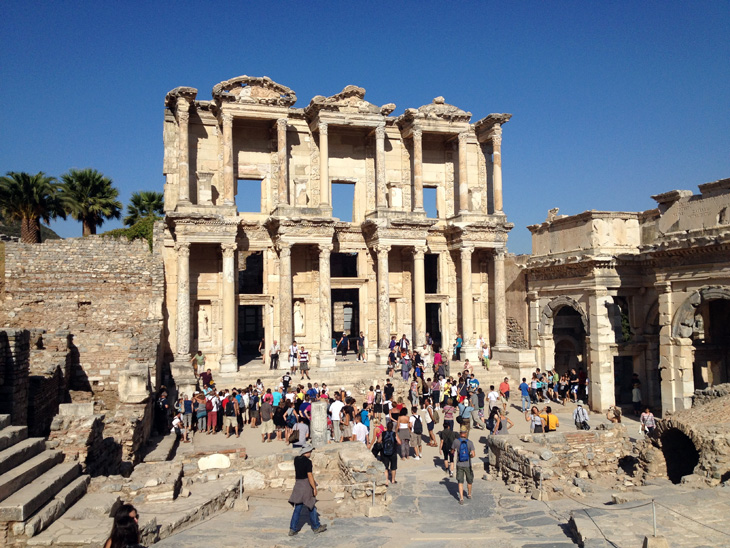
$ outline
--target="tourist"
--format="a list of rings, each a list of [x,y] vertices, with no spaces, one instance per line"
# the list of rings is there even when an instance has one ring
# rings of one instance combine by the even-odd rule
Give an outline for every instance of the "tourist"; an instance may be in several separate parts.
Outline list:
[[[158,434],[164,436],[168,431],[168,419],[170,411],[166,391],[162,391],[156,403],[155,418],[156,429]]]
[[[569,380],[570,402],[577,402],[578,387],[578,383],[579,379],[574,368],[570,370],[568,380]]]
[[[288,357],[289,366],[291,375],[294,375],[297,369],[298,361],[298,352],[299,350],[295,339],[290,346],[288,352],[289,352]]]
[[[122,504],[117,509],[114,514],[111,533],[104,545],[103,548],[124,548],[129,542],[131,547],[136,546],[139,540],[138,521],[138,515],[134,506],[130,504]],[[136,529],[136,537],[132,536]]]
[[[482,364],[485,369],[489,371],[490,360],[491,356],[490,345],[485,342],[481,348],[481,352]]]
[[[641,412],[642,406],[641,395],[641,391],[638,384],[634,384],[632,390],[632,400],[634,416],[639,416]]]
[[[298,418],[298,422],[295,423],[287,437],[287,441],[291,441],[293,436],[296,434],[294,438],[293,447],[300,448],[305,446],[310,435],[310,428],[306,423],[304,417],[300,416]]]
[[[232,428],[235,431],[236,437],[240,437],[238,421],[238,417],[240,414],[240,409],[237,397],[237,392],[234,390],[231,395],[225,398],[223,403],[224,421],[224,429],[226,434],[226,438],[230,438]]]
[[[398,413],[398,416],[396,420],[398,428],[397,433],[400,445],[400,455],[403,460],[407,460],[410,453],[410,442],[411,436],[409,415],[406,407],[402,407]]]
[[[275,431],[275,441],[287,441],[284,436],[287,425],[285,416],[287,409],[285,400],[281,399],[277,405],[273,406],[273,420]]]
[[[381,419],[383,410],[383,394],[380,385],[376,385],[374,392],[374,397],[372,410],[375,418],[379,420]]]
[[[365,350],[365,339],[364,334],[361,330],[356,340],[357,361],[361,361],[365,362],[365,356],[364,358]]]
[[[576,408],[573,413],[573,419],[577,430],[589,430],[590,428],[588,421],[589,421],[588,413],[586,411],[583,407],[581,403],[578,403]]]
[[[194,375],[197,380],[198,376],[198,371],[202,369],[205,365],[206,359],[205,355],[203,354],[201,350],[198,350],[196,354],[192,357],[191,362],[193,366]]]
[[[387,373],[390,378],[393,378],[394,374],[394,370],[396,365],[397,359],[396,354],[394,349],[390,349],[388,356]]]
[[[170,432],[176,434],[176,440],[178,441],[182,438],[185,443],[189,442],[187,429],[183,426],[182,414],[179,410],[173,418],[172,423],[172,427]]]
[[[453,470],[454,456],[453,443],[457,437],[451,425],[444,422],[444,429],[438,434],[441,440],[439,450],[443,454],[444,462],[444,470],[448,473],[449,477],[453,477]]]
[[[508,401],[509,403],[510,391],[509,378],[505,376],[503,380],[499,386],[500,402],[502,403],[503,409],[506,413]]]
[[[262,360],[262,364],[265,364],[265,338],[262,337],[257,350],[261,356]]]
[[[494,385],[490,385],[490,391],[487,395],[488,405],[489,410],[498,405],[499,400],[500,396],[500,393],[496,391]]]
[[[183,424],[187,431],[192,431],[192,427],[193,403],[191,399],[187,394],[183,394],[181,409],[183,418]]]
[[[341,431],[341,441],[350,441],[352,437],[352,432],[354,424],[354,409],[352,403],[355,401],[349,397],[345,397],[345,404],[342,408],[340,427]]]
[[[622,419],[622,412],[621,408],[615,405],[609,407],[607,412],[606,417],[610,422],[615,423],[621,423]]]
[[[442,359],[442,355],[439,348],[434,352],[433,363],[433,368],[435,379],[445,375],[443,372]]]
[[[349,348],[349,340],[346,332],[343,332],[338,343],[338,347],[340,352],[343,359],[346,359],[347,352]]]
[[[546,424],[544,419],[540,417],[539,412],[537,406],[532,406],[532,407],[529,413],[525,412],[525,420],[530,423],[530,433],[544,433]]]
[[[411,366],[411,362],[409,354],[405,351],[401,356],[401,367],[402,379],[404,382],[408,382]]]
[[[386,430],[382,435],[382,449],[380,459],[383,463],[385,467],[385,474],[386,480],[393,484],[397,484],[396,475],[398,460],[397,446],[403,442],[394,430],[394,424],[392,421],[387,424]]]
[[[279,344],[278,344],[277,340],[274,340],[269,352],[270,360],[270,364],[269,369],[273,370],[278,369],[280,350]]]
[[[457,361],[461,361],[461,349],[463,344],[463,340],[460,334],[458,333],[457,333],[455,345],[454,350],[454,360]]]
[[[444,427],[449,426],[453,431],[454,427],[454,421],[455,415],[457,411],[453,406],[453,400],[449,397],[446,401],[446,403],[443,408],[444,416],[443,423]]]
[[[396,336],[394,335],[392,335],[389,344],[389,350],[394,351],[396,347],[398,344],[396,341]]]
[[[497,423],[494,428],[493,434],[498,435],[505,435],[509,433],[508,431],[514,426],[513,422],[507,417],[505,411],[499,408],[495,408],[496,411],[495,416]]]
[[[440,399],[441,391],[440,393],[441,385],[438,379],[434,378],[431,382],[430,392],[431,396],[431,400],[436,409],[440,409]]]
[[[420,460],[421,456],[423,425],[423,421],[418,412],[418,407],[414,405],[411,409],[411,415],[409,419],[410,439],[410,446],[414,452],[414,460]]]
[[[200,380],[202,383],[202,388],[206,388],[210,387],[214,385],[213,379],[212,372],[209,367],[206,371],[200,374]]]
[[[298,456],[294,459],[295,475],[296,481],[289,502],[294,508],[290,524],[289,536],[295,536],[299,531],[299,520],[302,509],[305,505],[309,511],[309,523],[314,533],[320,533],[326,531],[327,526],[320,523],[316,506],[317,486],[313,476],[313,468],[311,458],[311,454],[314,449],[312,445],[308,444],[301,448]]]
[[[263,443],[270,442],[272,441],[270,434],[274,433],[273,410],[271,403],[265,399],[260,408],[261,424],[262,430],[261,434]]]
[[[557,416],[553,414],[551,406],[546,406],[543,411],[539,416],[544,421],[545,429],[545,433],[556,431],[559,426],[559,421]]]
[[[403,334],[401,339],[398,344],[401,354],[406,353],[408,353],[410,349],[410,341],[407,339],[406,334]]]
[[[644,412],[641,414],[640,419],[641,428],[642,432],[649,436],[653,434],[656,427],[656,423],[655,418],[651,411],[649,407],[646,407]]]
[[[437,445],[435,434],[435,426],[437,419],[438,412],[434,410],[432,400],[429,396],[424,399],[423,409],[425,412],[425,417],[429,439],[428,447],[436,447]]]
[[[352,428],[352,432],[351,441],[361,442],[362,443],[367,444],[368,438],[368,430],[367,426],[362,423],[361,416],[360,414],[355,414],[354,419],[354,425]]]
[[[472,375],[473,373],[473,367],[469,360],[470,359],[465,359],[463,365],[463,370],[469,374],[467,375]]]
[[[421,351],[421,355],[423,362],[423,366],[425,370],[429,369],[431,362],[431,350],[430,345],[424,344]]]
[[[476,457],[475,447],[472,441],[468,439],[469,428],[463,424],[460,429],[460,438],[453,441],[452,447],[456,458],[456,467],[459,498],[459,504],[464,504],[463,484],[467,483],[467,490],[466,499],[472,499],[472,487],[474,476],[471,459]]]
[[[259,407],[260,405],[260,399],[256,391],[249,387],[249,403],[248,408],[250,420],[250,426],[253,428],[257,428],[260,415]]]
[[[206,400],[203,394],[195,391],[194,398],[194,402],[193,406],[195,411],[197,424],[197,432],[202,433],[206,431],[207,423],[207,419]]]
[[[340,393],[335,391],[334,400],[331,404],[329,409],[333,432],[333,441],[338,442],[342,442],[342,437],[340,425],[342,409],[344,408],[344,403],[342,403]]]
[[[309,370],[309,353],[302,344],[299,351],[299,363],[301,376],[301,380],[303,380],[305,375],[309,381],[311,379],[308,372]]]

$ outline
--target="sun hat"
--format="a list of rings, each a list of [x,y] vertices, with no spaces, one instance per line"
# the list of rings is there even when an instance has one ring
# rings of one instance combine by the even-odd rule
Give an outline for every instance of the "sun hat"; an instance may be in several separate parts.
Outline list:
[[[314,447],[310,444],[305,444],[301,449],[298,456],[302,456],[314,450]]]

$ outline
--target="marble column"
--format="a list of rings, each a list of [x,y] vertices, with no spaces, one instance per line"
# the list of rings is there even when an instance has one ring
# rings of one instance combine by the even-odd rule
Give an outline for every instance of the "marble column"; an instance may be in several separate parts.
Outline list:
[[[615,341],[615,335],[609,315],[610,307],[613,303],[613,299],[605,289],[597,289],[589,292],[588,305],[589,337],[587,337],[588,345],[589,361],[587,369],[589,380],[589,400],[591,409],[598,412],[606,412],[610,406],[615,404],[614,375],[614,369],[612,345]]]
[[[329,178],[328,160],[329,156],[328,149],[328,124],[324,122],[320,122],[318,127],[319,131],[319,153],[320,175],[320,205],[326,207],[331,206],[331,186]]]
[[[222,328],[222,348],[220,364],[221,373],[237,371],[236,338],[236,320],[235,316],[236,310],[235,279],[235,260],[236,243],[232,244],[222,244],[222,317],[223,321]]]
[[[335,361],[331,351],[332,326],[331,325],[332,316],[331,301],[331,271],[330,258],[333,247],[331,244],[319,244],[319,302],[320,332],[319,367],[334,365]]]
[[[459,179],[459,214],[468,213],[469,209],[468,199],[469,201],[468,171],[467,154],[467,148],[468,132],[461,132],[458,136]]]
[[[378,309],[378,348],[377,359],[379,364],[383,365],[387,362],[387,358],[389,351],[388,347],[390,340],[390,309],[389,286],[389,273],[388,256],[391,246],[388,245],[378,244],[376,248],[377,258]]]
[[[178,167],[179,171],[178,180],[178,202],[184,204],[190,204],[189,147],[189,115],[190,103],[185,98],[178,98],[177,104],[178,136],[179,151],[178,158]]]
[[[235,204],[234,197],[234,170],[233,147],[233,133],[232,129],[233,121],[233,115],[229,113],[222,113],[222,123],[223,157],[223,204],[230,206]]]
[[[422,130],[418,129],[413,129],[413,153],[414,157],[413,172],[413,184],[414,188],[413,193],[414,198],[413,207],[414,212],[424,212],[423,201],[423,158],[422,135]]]
[[[190,360],[190,340],[191,336],[190,329],[191,323],[189,269],[190,243],[180,242],[175,244],[176,255],[177,259],[177,302],[176,335],[176,356],[175,361],[183,362]]]
[[[493,200],[495,213],[503,213],[502,179],[501,152],[502,131],[501,127],[495,127],[492,139],[493,159]]]
[[[413,275],[414,297],[414,343],[416,347],[420,349],[425,342],[426,322],[425,282],[424,257],[428,247],[422,246],[417,246],[414,250],[414,262]]]
[[[383,209],[387,208],[386,166],[385,165],[385,125],[380,125],[375,128],[376,144],[376,191],[377,209]]]
[[[474,247],[470,246],[465,246],[460,249],[461,267],[461,283],[462,317],[462,332],[463,346],[470,348],[473,341],[474,322],[473,301],[472,272],[472,255],[474,251]],[[464,349],[461,354],[465,354]]]
[[[277,120],[277,151],[279,168],[278,187],[278,199],[277,201],[279,205],[284,205],[288,204],[288,161],[287,138],[287,120],[282,118]]]
[[[505,252],[505,248],[500,248],[496,250],[494,257],[494,279],[495,287],[494,291],[495,305],[495,333],[496,337],[495,346],[502,347],[507,347],[506,309],[506,301],[505,272],[504,268]]]
[[[293,302],[291,268],[291,245],[282,241],[279,245],[280,266],[279,264],[279,287],[280,309],[280,347],[284,361],[288,353],[288,349],[292,342],[292,324]]]

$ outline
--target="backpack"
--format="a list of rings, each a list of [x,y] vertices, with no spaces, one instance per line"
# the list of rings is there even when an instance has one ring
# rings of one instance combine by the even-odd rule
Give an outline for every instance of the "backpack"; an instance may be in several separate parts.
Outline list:
[[[489,417],[485,424],[487,429],[490,433],[494,430],[495,424],[494,418],[493,417]]]
[[[468,440],[464,439],[460,439],[460,445],[458,455],[458,462],[468,462],[470,458],[468,444]]]
[[[392,456],[395,452],[395,434],[392,432],[385,432],[383,436],[383,454],[386,456]]]
[[[421,435],[423,432],[422,422],[420,416],[416,416],[416,419],[414,423],[414,427],[413,432],[417,435]]]
[[[212,412],[213,410],[213,406],[212,399],[207,399],[206,401],[205,408],[207,412]]]
[[[439,423],[440,421],[440,415],[438,410],[434,408],[433,413],[433,418],[435,423]]]
[[[233,401],[229,400],[226,405],[225,411],[225,415],[230,417],[235,416],[235,405]]]
[[[374,402],[376,404],[381,404],[382,402],[382,395],[379,391],[375,393],[375,397]]]

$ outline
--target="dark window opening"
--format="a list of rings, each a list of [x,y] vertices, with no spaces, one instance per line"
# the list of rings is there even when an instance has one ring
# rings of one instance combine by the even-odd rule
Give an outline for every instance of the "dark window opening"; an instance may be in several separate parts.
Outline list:
[[[239,252],[238,290],[239,294],[263,294],[263,251],[256,251],[254,252]]]
[[[238,198],[236,202],[237,206],[239,212],[250,212],[261,213],[261,197],[262,179],[238,179],[235,194]]]
[[[355,187],[354,183],[338,182],[332,182],[331,188],[332,194],[332,199],[333,215],[344,222],[352,222],[353,218]]]
[[[686,434],[675,428],[667,430],[661,437],[662,449],[666,462],[667,470],[667,476],[673,484],[677,484],[681,482],[682,477],[692,474],[699,461],[699,453],[691,439]]]
[[[431,188],[427,187],[423,187],[423,206],[426,213],[427,218],[438,218],[437,200],[438,190],[436,187]]]
[[[237,349],[238,363],[242,364],[255,359],[260,359],[260,355],[258,349],[260,342],[264,339],[263,312],[263,306],[259,305],[239,305],[238,310],[238,332]]]
[[[426,331],[433,340],[433,348],[434,352],[440,350],[442,346],[441,317],[441,305],[438,303],[426,303]]]
[[[349,343],[348,349],[353,350],[356,348],[355,339],[357,339],[360,330],[359,321],[359,289],[332,289],[332,337],[339,341],[344,332],[347,336]]]
[[[332,253],[331,258],[331,277],[357,277],[357,263],[358,253]]]
[[[426,254],[424,261],[425,289],[425,294],[434,294],[438,293],[438,262],[439,254]]]

